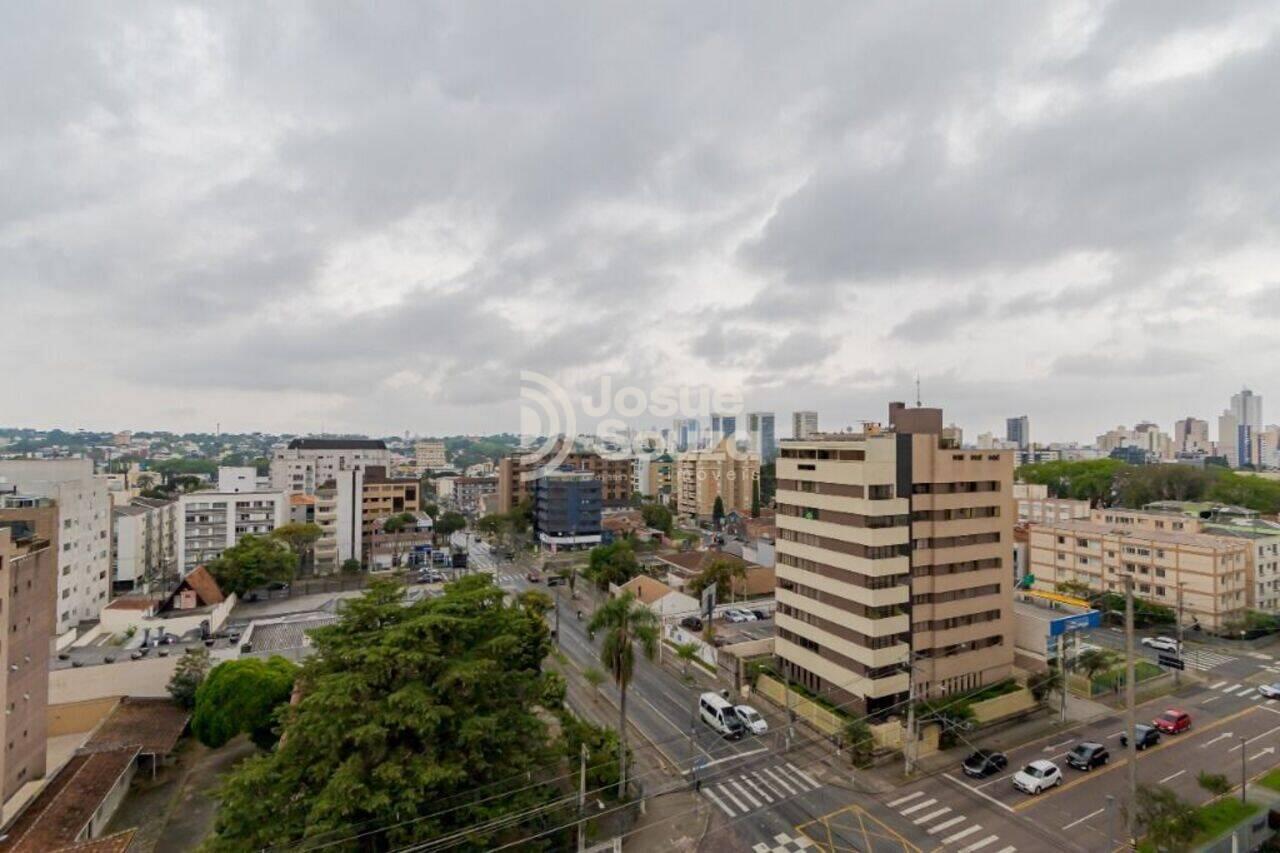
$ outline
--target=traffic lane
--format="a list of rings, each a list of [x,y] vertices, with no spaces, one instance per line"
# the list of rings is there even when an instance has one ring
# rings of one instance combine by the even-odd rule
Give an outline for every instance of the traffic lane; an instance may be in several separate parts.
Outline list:
[[[1252,763],[1256,771],[1275,763],[1276,747],[1280,745],[1280,714],[1272,714],[1259,707],[1249,707],[1206,727],[1162,739],[1161,744],[1138,752],[1138,776],[1140,783],[1169,785],[1185,799],[1198,803],[1210,798],[1198,786],[1198,775],[1201,769],[1239,779],[1240,750],[1236,738],[1246,737],[1246,759],[1262,753],[1270,762],[1255,759]],[[1105,838],[1108,818],[1106,796],[1111,794],[1118,803],[1127,798],[1128,750],[1112,751],[1113,759],[1107,766],[1086,772],[1064,767],[1064,785],[1036,797],[1021,795],[1022,801],[1013,807],[1045,826],[1071,832],[1090,830]]]

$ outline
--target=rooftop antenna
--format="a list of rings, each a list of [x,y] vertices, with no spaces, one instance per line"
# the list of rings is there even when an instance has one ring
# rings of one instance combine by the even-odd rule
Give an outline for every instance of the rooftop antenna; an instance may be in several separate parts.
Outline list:
[[[918,372],[917,372],[915,380],[916,392],[916,407],[921,408],[922,406],[920,388],[920,378]]]

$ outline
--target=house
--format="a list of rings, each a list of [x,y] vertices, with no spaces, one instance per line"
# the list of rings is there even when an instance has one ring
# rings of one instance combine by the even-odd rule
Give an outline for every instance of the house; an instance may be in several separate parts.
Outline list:
[[[647,607],[660,617],[673,617],[696,614],[699,608],[698,599],[678,591],[659,580],[644,576],[637,576],[621,586],[611,586],[610,596],[616,596],[629,592],[633,593],[638,601]]]
[[[696,577],[717,560],[725,560],[745,567],[745,579],[734,579],[733,592],[736,596],[750,597],[772,595],[775,583],[774,569],[749,562],[727,551],[717,549],[695,550],[656,555],[667,568],[667,583],[676,588],[683,589],[688,582]]]

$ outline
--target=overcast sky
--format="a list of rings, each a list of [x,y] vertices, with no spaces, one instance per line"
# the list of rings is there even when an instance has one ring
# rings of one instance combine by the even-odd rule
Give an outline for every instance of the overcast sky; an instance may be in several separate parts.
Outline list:
[[[548,374],[577,394],[608,373],[617,386],[704,385],[741,390],[748,408],[777,410],[783,435],[793,408],[818,408],[824,428],[882,416],[888,399],[910,399],[918,372],[926,404],[940,405],[973,436],[1025,411],[1037,440],[1087,439],[1115,424],[1195,415],[1212,420],[1243,383],[1267,397],[1266,421],[1280,421],[1280,241],[1280,6],[1273,2],[975,3],[730,3],[273,3],[159,4],[5,3],[0,8],[0,355],[5,381],[0,425],[54,427],[449,433],[518,429],[520,370]]]

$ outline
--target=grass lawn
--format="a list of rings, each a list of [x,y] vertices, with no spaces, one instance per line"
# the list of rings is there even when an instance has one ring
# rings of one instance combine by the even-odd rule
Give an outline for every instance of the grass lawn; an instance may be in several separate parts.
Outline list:
[[[1112,689],[1117,682],[1123,683],[1125,671],[1124,666],[1120,666],[1110,671],[1094,677],[1093,682],[1093,690],[1094,694]],[[1160,667],[1145,660],[1135,662],[1135,682],[1139,684],[1153,677],[1160,675],[1162,671]]]
[[[1231,795],[1199,808],[1197,812],[1202,828],[1187,849],[1193,849],[1212,840],[1227,830],[1260,811],[1262,806],[1252,803],[1242,804],[1237,795]],[[1149,841],[1142,841],[1138,848],[1139,853],[1156,853],[1155,848]]]
[[[1256,784],[1259,784],[1272,790],[1280,792],[1280,768],[1271,771],[1259,779]]]

